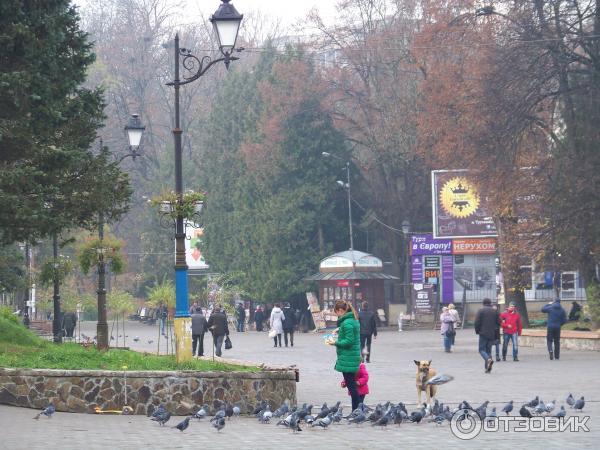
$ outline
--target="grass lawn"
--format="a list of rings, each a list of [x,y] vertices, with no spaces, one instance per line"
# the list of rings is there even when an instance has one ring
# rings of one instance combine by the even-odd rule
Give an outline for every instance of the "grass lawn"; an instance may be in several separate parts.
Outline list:
[[[93,348],[85,348],[75,343],[56,344],[42,339],[21,325],[8,318],[0,316],[0,367],[13,368],[68,369],[117,370],[123,370],[123,366],[127,366],[127,370],[165,370],[226,371],[259,371],[259,367],[243,366],[200,360],[192,360],[182,363],[177,363],[174,356],[159,356],[127,350],[110,350],[106,352],[101,352]]]

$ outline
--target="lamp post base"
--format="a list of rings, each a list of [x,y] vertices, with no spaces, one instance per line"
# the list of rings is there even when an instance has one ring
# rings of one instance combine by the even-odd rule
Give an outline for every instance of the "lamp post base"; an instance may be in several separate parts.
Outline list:
[[[176,350],[176,360],[178,363],[191,360],[192,358],[192,342],[191,317],[174,317],[174,326]]]

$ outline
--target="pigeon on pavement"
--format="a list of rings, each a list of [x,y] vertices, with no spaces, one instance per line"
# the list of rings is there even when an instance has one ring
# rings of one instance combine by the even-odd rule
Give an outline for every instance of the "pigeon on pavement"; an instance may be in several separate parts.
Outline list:
[[[546,412],[546,407],[543,401],[544,400],[540,400],[538,404],[534,409],[534,412],[539,415],[540,415],[545,412]]]
[[[208,406],[209,405],[205,404],[194,414],[194,418],[201,419],[207,416],[208,412]]]
[[[186,417],[185,419],[174,427],[172,428],[176,428],[182,432],[186,429],[188,428],[190,420],[191,417]]]
[[[53,414],[54,414],[56,410],[54,405],[52,404],[51,404],[45,408],[33,418],[37,420],[38,420],[40,416],[40,415],[44,415],[49,418],[51,418]]]
[[[511,400],[503,407],[502,412],[506,412],[506,415],[510,415],[510,412],[512,412],[514,408],[513,401],[514,400]]]
[[[585,401],[583,396],[575,402],[573,408],[580,411],[584,408],[585,404]]]
[[[486,417],[487,407],[489,403],[489,402],[487,399],[483,404],[478,407],[475,411],[478,415],[481,420],[482,420]]]
[[[153,417],[152,416],[151,420],[158,422],[160,426],[162,426],[167,422],[168,422],[171,416],[171,413],[167,411],[163,413]]]
[[[555,417],[562,418],[566,416],[566,411],[563,404],[562,406],[561,404],[560,410],[557,412]]]
[[[519,413],[521,417],[523,417],[527,418],[531,418],[532,416],[531,412],[526,408],[526,405],[524,405],[520,408]]]
[[[539,403],[539,396],[536,396],[536,397],[525,405],[526,406],[530,408],[535,408]]]
[[[571,408],[575,404],[575,400],[571,393],[570,392],[566,400],[566,402]]]
[[[217,432],[220,432],[225,426],[225,418],[223,417],[215,418],[216,420],[211,420],[212,424],[213,427],[217,429]]]
[[[555,406],[556,400],[552,400],[551,402],[547,403],[546,402],[545,408],[545,412],[549,414],[550,413],[554,410]]]
[[[237,405],[236,405],[232,407],[233,412],[233,416],[235,417],[239,417],[241,413],[241,410],[239,406]]]
[[[133,339],[134,342],[139,342],[140,338],[137,336],[136,335]]]

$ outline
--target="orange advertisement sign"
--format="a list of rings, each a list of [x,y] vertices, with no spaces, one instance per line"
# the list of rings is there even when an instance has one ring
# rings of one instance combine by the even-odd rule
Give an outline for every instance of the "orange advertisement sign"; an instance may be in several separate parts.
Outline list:
[[[471,239],[452,239],[452,254],[494,254],[497,250],[497,242],[495,238],[475,238]]]

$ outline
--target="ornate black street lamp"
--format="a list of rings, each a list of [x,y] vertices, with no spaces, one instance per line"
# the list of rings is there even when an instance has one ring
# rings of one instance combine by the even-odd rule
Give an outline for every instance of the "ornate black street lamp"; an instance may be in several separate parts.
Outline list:
[[[100,211],[98,223],[98,237],[100,245],[97,249],[98,257],[98,279],[97,302],[98,311],[97,334],[97,347],[101,350],[107,350],[109,346],[108,326],[107,319],[106,284],[106,263],[104,259],[105,253],[111,249],[103,247],[104,231],[104,214]],[[138,114],[132,114],[127,124],[124,128],[127,134],[130,152],[119,159],[119,163],[130,156],[134,160],[140,155],[138,151],[145,128],[142,124]]]
[[[231,54],[237,50],[235,46],[241,22],[243,17],[228,0],[222,0],[222,3],[210,19],[215,31],[222,57],[213,60],[210,56],[196,57],[188,48],[180,48],[178,33],[174,39],[175,62],[174,80],[166,84],[174,87],[175,121],[173,130],[175,161],[175,191],[178,207],[183,201],[182,160],[182,130],[180,126],[180,107],[179,92],[180,86],[190,83],[198,79],[207,72],[210,67],[222,61],[228,69],[231,61],[239,59]],[[175,267],[176,304],[175,321],[176,354],[178,362],[191,358],[191,324],[189,324],[187,265],[185,255],[185,237],[184,218],[181,212],[181,208],[176,208],[177,212],[175,231],[176,246]],[[180,63],[190,75],[180,79]]]

